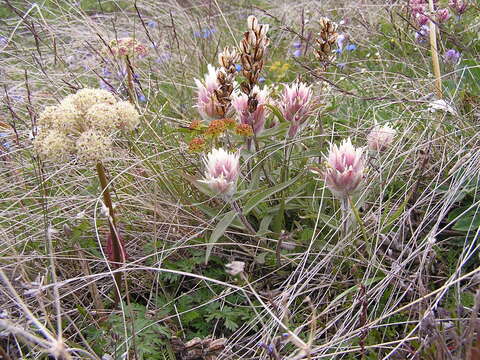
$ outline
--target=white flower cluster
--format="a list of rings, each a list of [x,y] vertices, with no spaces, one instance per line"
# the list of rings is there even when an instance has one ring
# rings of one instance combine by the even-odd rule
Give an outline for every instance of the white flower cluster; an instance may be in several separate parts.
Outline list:
[[[75,154],[80,160],[85,162],[98,161],[107,158],[111,155],[113,142],[112,137],[116,130],[132,130],[139,124],[139,114],[133,105],[125,101],[119,101],[107,90],[86,88],[80,90],[75,94],[67,96],[58,106],[48,106],[41,114],[38,121],[40,131],[34,142],[34,147],[43,159],[54,160],[64,160]]]

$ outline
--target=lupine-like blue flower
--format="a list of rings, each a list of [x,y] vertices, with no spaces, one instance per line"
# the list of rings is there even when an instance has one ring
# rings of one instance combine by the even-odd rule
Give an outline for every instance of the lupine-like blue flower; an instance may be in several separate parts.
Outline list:
[[[172,58],[172,54],[168,51],[161,53],[155,60],[155,62],[161,64],[159,63],[164,63],[168,61]]]
[[[344,34],[340,34],[337,38],[337,40],[336,40],[338,48],[334,51],[337,53],[342,53],[345,40],[346,40],[346,36]]]
[[[264,78],[266,77],[259,77],[258,82],[260,83],[264,83],[266,79]]]
[[[302,54],[302,50],[300,49],[296,49],[293,53],[294,56],[296,57],[300,57]]]
[[[418,43],[425,43],[429,38],[429,26],[427,25],[422,25],[419,30],[415,33],[415,38]]]
[[[143,93],[139,93],[138,96],[138,100],[143,103],[145,103],[147,100],[144,94],[143,96]]]
[[[445,52],[443,57],[445,62],[445,63],[453,65],[457,64],[460,58],[460,53],[454,49],[450,49]]]
[[[357,46],[353,44],[349,44],[344,48],[348,51],[352,51],[356,50]]]
[[[205,28],[198,31],[194,32],[194,36],[198,38],[208,39],[208,38],[212,37],[216,30],[215,28]]]
[[[2,145],[8,150],[10,149],[12,145],[10,141],[8,141],[10,135],[9,134],[9,133],[4,132],[0,132],[0,145]]]
[[[241,64],[235,64],[235,68],[237,72],[243,71],[242,70],[243,68]]]
[[[158,26],[156,25],[158,25],[156,21],[152,20],[150,20],[147,22],[147,26],[151,28],[154,28]]]

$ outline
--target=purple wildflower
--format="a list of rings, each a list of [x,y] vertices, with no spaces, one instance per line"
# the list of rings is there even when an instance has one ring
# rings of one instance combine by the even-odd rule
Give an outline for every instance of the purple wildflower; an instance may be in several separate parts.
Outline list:
[[[443,57],[445,62],[445,63],[453,65],[457,64],[460,58],[460,53],[454,49],[450,49],[445,52]]]

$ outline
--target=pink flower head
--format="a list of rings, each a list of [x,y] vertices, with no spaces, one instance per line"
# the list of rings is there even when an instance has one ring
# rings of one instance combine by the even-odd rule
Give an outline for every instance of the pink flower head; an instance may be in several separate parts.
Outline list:
[[[363,148],[355,148],[352,144],[350,138],[348,138],[341,143],[338,148],[337,145],[331,144],[329,153],[327,158],[326,169],[323,174],[325,178],[326,184],[333,194],[341,198],[343,198],[353,193],[359,187],[364,175],[364,165]]]
[[[269,96],[269,90],[265,88],[266,89],[260,90],[256,85],[253,89],[252,93],[256,95],[257,105],[255,111],[251,112],[249,111],[248,96],[242,93],[234,95],[232,102],[232,105],[239,116],[241,124],[246,124],[252,126],[253,130],[256,135],[260,134],[264,128],[265,120],[267,113],[267,107],[264,105],[268,104]]]
[[[301,126],[305,123],[312,108],[312,104],[311,102],[313,93],[310,86],[300,82],[296,82],[291,86],[286,85],[281,95],[280,106],[281,111],[285,119],[291,123],[288,135],[292,137],[295,136]]]
[[[368,147],[371,150],[380,152],[385,150],[391,145],[396,134],[396,130],[387,125],[383,125],[385,126],[375,125],[374,127],[368,135],[367,137]]]
[[[468,4],[466,1],[462,0],[450,0],[449,3],[449,7],[459,16],[463,14],[467,9],[468,8]]]
[[[417,13],[416,18],[416,22],[417,20],[418,25],[422,26],[427,24],[430,20],[430,18],[426,15],[422,13]]]
[[[220,89],[220,85],[217,79],[217,71],[214,66],[208,64],[208,73],[205,75],[203,84],[199,79],[194,79],[197,87],[197,105],[196,105],[201,116],[207,120],[216,119],[220,118],[222,116],[218,113],[219,105],[215,95],[215,91]]]
[[[204,157],[204,162],[206,167],[205,178],[201,181],[209,186],[211,190],[212,190],[218,194],[226,196],[230,196],[235,192],[236,184],[239,174],[239,154],[230,153],[221,148],[214,149]]]
[[[439,23],[443,23],[447,21],[450,17],[451,16],[449,11],[448,8],[442,8],[444,9],[439,9],[436,14],[437,20]]]

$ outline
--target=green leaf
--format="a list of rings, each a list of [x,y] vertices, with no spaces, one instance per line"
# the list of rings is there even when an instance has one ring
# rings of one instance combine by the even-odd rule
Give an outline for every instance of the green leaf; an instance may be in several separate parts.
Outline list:
[[[205,264],[207,264],[212,250],[214,245],[218,240],[225,232],[235,218],[236,216],[236,212],[232,210],[223,215],[222,219],[218,222],[210,237],[209,242],[211,244],[207,246],[205,257]]]
[[[234,331],[238,328],[238,324],[236,323],[232,320],[228,318],[226,318],[224,324],[226,328],[232,331]]]
[[[464,232],[472,231],[476,231],[480,226],[480,210],[477,208],[471,210],[460,218],[451,229]]]
[[[283,122],[278,125],[274,127],[265,130],[258,136],[256,137],[260,140],[267,140],[282,133],[285,134],[286,130],[289,126],[289,123],[285,122]],[[280,148],[284,145],[279,144],[279,148]]]
[[[302,175],[301,173],[294,178],[293,178],[283,183],[276,185],[272,187],[269,187],[250,198],[246,203],[244,207],[244,215],[247,215],[251,211],[259,204],[274,194],[282,190],[295,183]]]
[[[270,224],[273,218],[273,216],[269,215],[263,217],[260,223],[259,229],[257,233],[258,236],[263,236],[270,232],[269,229]]]
[[[271,110],[271,111],[275,117],[277,117],[280,122],[287,122],[283,115],[278,107],[268,104],[265,105]]]

